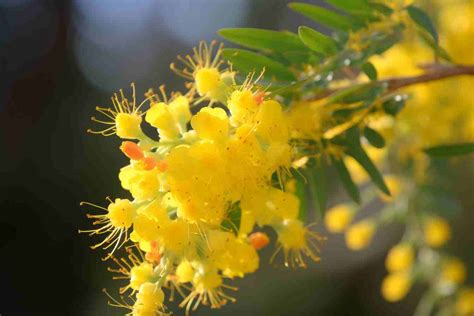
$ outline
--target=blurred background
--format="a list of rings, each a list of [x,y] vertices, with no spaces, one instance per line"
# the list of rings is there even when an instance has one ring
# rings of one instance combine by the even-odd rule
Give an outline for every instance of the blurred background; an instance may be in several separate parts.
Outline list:
[[[128,162],[118,151],[119,139],[94,136],[86,133],[96,105],[108,106],[110,94],[122,87],[126,89],[135,81],[139,95],[166,82],[167,89],[183,89],[183,82],[171,73],[168,67],[177,54],[185,54],[202,39],[209,40],[217,38],[215,31],[223,27],[253,27],[296,30],[298,25],[305,24],[321,30],[318,26],[287,9],[288,1],[278,0],[154,0],[106,0],[94,1],[0,0],[0,315],[122,315],[125,311],[107,306],[107,299],[101,290],[105,287],[115,294],[119,285],[111,280],[111,274],[106,271],[107,263],[100,260],[103,253],[88,249],[93,242],[88,236],[77,233],[90,225],[78,203],[84,199],[102,205],[106,196],[119,197],[124,195],[117,178],[117,171]],[[358,253],[348,252],[341,236],[330,236],[323,248],[322,262],[303,270],[293,271],[271,266],[267,262],[273,250],[271,246],[263,251],[261,269],[256,273],[234,283],[240,290],[234,294],[239,301],[215,312],[202,307],[194,315],[410,315],[423,289],[415,289],[402,303],[392,304],[384,302],[379,293],[380,282],[386,273],[383,264],[386,250],[400,238],[401,227],[393,227],[377,233],[372,248]],[[466,212],[473,209],[472,177],[463,176],[455,189],[464,210],[463,220],[452,221],[455,234],[452,252],[468,261],[468,267],[473,268],[472,248],[473,244],[472,229],[473,219]],[[330,205],[339,201],[340,190],[334,182]],[[184,313],[171,303],[170,307],[178,316]]]

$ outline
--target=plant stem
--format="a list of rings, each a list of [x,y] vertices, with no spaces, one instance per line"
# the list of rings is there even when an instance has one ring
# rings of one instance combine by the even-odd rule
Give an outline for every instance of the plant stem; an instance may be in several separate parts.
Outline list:
[[[392,92],[405,87],[417,84],[440,80],[447,78],[465,75],[472,76],[474,75],[474,65],[444,65],[435,64],[421,67],[427,71],[423,74],[417,76],[405,77],[395,77],[377,81],[379,83],[387,85],[387,92]],[[319,100],[348,87],[344,87],[342,88],[325,90],[314,97],[310,100]]]

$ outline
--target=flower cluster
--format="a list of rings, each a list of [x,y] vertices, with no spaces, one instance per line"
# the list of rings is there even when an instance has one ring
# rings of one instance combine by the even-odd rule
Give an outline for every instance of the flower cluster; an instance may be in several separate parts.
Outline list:
[[[285,266],[305,266],[305,257],[318,261],[318,245],[321,238],[299,219],[300,202],[297,196],[286,187],[292,176],[292,163],[295,156],[294,148],[290,144],[290,127],[283,108],[277,100],[270,98],[251,73],[242,84],[237,84],[235,71],[222,67],[219,48],[214,52],[215,44],[208,45],[201,43],[192,56],[178,57],[185,67],[179,70],[175,63],[171,65],[172,70],[186,78],[189,90],[186,94],[172,93],[169,98],[162,87],[159,95],[149,89],[145,101],[136,106],[135,87],[130,101],[122,91],[112,98],[113,108],[97,108],[106,119],[93,119],[108,125],[105,130],[92,132],[107,135],[115,134],[124,140],[120,148],[124,155],[130,159],[130,164],[120,169],[119,178],[122,186],[132,197],[109,200],[110,204],[99,215],[89,215],[99,227],[85,232],[106,236],[95,248],[103,246],[119,267],[111,269],[129,282],[120,292],[136,295],[132,304],[114,300],[113,305],[131,308],[133,315],[157,315],[166,314],[163,288],[167,287],[177,291],[184,298],[181,305],[188,312],[201,304],[216,308],[234,300],[228,292],[233,287],[223,284],[224,279],[240,277],[253,272],[259,267],[258,251],[269,243],[269,237],[263,232],[253,232],[256,227],[272,227],[277,234],[277,246],[274,257],[282,252]],[[134,244],[136,249],[128,252],[127,258],[117,258],[116,250],[126,244]],[[143,121],[157,129],[159,141],[147,136],[142,128]],[[196,105],[205,101],[209,104],[199,109]],[[223,107],[212,107],[217,103]]]

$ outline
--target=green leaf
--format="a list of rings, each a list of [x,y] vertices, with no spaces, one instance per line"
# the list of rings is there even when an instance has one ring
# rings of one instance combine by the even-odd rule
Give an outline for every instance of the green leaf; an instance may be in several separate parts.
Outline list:
[[[415,6],[411,5],[406,8],[406,9],[411,19],[423,29],[427,31],[433,38],[436,44],[438,44],[438,34],[434,25],[430,17],[421,9]]]
[[[306,186],[303,179],[296,179],[296,190],[295,195],[299,198],[300,204],[298,218],[303,221],[305,222],[308,209],[307,197],[306,190]]]
[[[329,37],[318,32],[308,27],[304,26],[300,26],[298,30],[298,34],[301,40],[308,48],[323,55],[329,55],[333,54],[337,52],[337,47],[335,41]]]
[[[393,9],[384,4],[376,2],[370,2],[369,4],[371,8],[387,16],[390,16],[394,11]]]
[[[470,143],[464,143],[452,144],[442,145],[431,147],[424,149],[424,152],[431,156],[436,157],[447,157],[460,155],[464,155],[474,153],[474,142]]]
[[[360,133],[358,128],[354,127],[346,132],[348,144],[347,153],[355,159],[366,171],[376,186],[383,192],[388,195],[390,195],[390,192],[384,180],[382,175],[360,144]]]
[[[323,218],[326,210],[327,202],[327,186],[326,169],[326,165],[323,158],[319,159],[312,159],[307,171],[309,178],[311,191],[312,195],[316,198],[318,209],[322,218]]]
[[[227,217],[222,221],[221,226],[224,230],[231,231],[237,236],[240,228],[241,216],[241,211],[240,202],[236,202],[236,203],[231,204],[227,212]]]
[[[327,2],[336,7],[346,11],[349,12],[370,12],[371,10],[368,1],[364,0],[324,0]]]
[[[370,100],[382,93],[386,89],[382,85],[373,83],[375,82],[371,82],[369,83],[355,85],[337,92],[329,98],[328,103],[332,104],[333,103],[353,103],[361,101]]]
[[[452,61],[452,59],[448,52],[442,47],[437,44],[432,37],[425,32],[419,32],[419,35],[424,42],[429,46],[432,48],[436,55],[447,61]]]
[[[230,49],[228,48],[223,50],[222,54],[224,58],[230,61],[235,68],[242,71],[242,72],[247,73],[254,71],[259,72],[265,69],[265,76],[275,77],[277,79],[285,81],[291,81],[296,80],[294,76],[284,65],[269,58],[260,54],[240,49]]]
[[[303,3],[293,2],[288,5],[291,9],[313,20],[320,24],[328,27],[334,29],[342,31],[347,31],[354,27],[353,22],[350,17],[344,16],[320,7],[314,5]]]
[[[352,178],[343,160],[335,157],[331,157],[332,164],[334,165],[338,173],[340,179],[344,187],[348,194],[356,203],[360,203],[361,202],[359,190],[357,186],[352,179]]]
[[[377,76],[377,71],[373,64],[369,62],[367,62],[362,66],[362,70],[367,76],[371,81],[377,80],[378,74]]]
[[[381,135],[375,130],[369,127],[365,127],[364,130],[364,135],[365,137],[371,145],[377,148],[381,148],[385,147],[385,141],[382,135]]]
[[[237,44],[253,49],[280,52],[306,50],[306,46],[302,43],[297,35],[290,32],[283,32],[253,28],[229,28],[227,29],[220,29],[218,32],[219,35],[228,40]]]
[[[386,113],[390,115],[395,116],[402,110],[405,105],[405,98],[398,96],[400,98],[396,99],[391,99],[383,103],[382,106],[385,112]]]

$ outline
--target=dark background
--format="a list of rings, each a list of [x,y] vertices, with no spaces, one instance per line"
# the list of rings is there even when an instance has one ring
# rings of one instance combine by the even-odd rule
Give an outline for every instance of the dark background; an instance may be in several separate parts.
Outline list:
[[[86,210],[78,206],[82,200],[104,205],[105,196],[119,197],[125,194],[120,187],[116,172],[128,162],[118,152],[119,140],[114,137],[106,138],[85,133],[96,105],[107,105],[112,92],[121,88],[127,89],[132,81],[137,83],[139,95],[150,88],[166,82],[168,89],[182,88],[182,82],[167,69],[176,54],[188,52],[201,39],[213,39],[218,28],[245,26],[296,30],[297,25],[312,23],[289,11],[285,1],[190,0],[186,1],[132,1],[116,0],[92,1],[0,0],[0,292],[0,315],[123,315],[125,311],[108,307],[101,289],[106,286],[114,294],[117,287],[100,258],[104,253],[88,249],[93,242],[88,236],[78,233],[78,229],[88,228],[90,224],[85,217]],[[360,253],[350,253],[345,248],[341,237],[332,237],[324,248],[323,262],[302,271],[290,271],[267,264],[272,249],[264,250],[260,271],[234,283],[240,288],[236,295],[239,302],[216,312],[202,307],[195,315],[404,315],[412,310],[419,295],[415,290],[403,303],[391,304],[384,303],[379,294],[379,284],[385,273],[383,262],[386,249],[399,238],[400,226],[380,233],[371,249]],[[472,208],[473,204],[465,189],[460,194],[466,196],[466,208]],[[458,229],[467,228],[466,224],[458,223]],[[459,252],[466,240],[460,240]],[[172,305],[177,315],[183,314]]]

